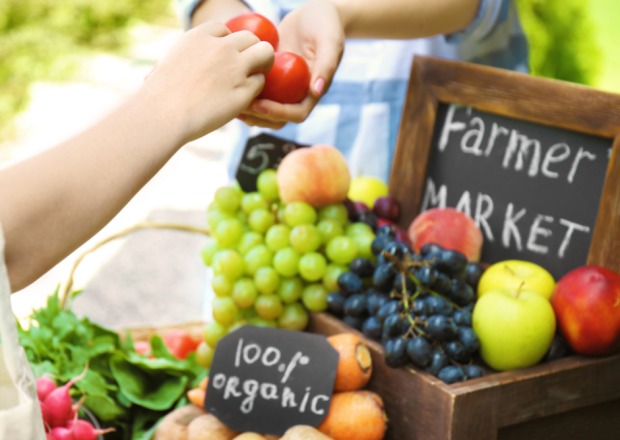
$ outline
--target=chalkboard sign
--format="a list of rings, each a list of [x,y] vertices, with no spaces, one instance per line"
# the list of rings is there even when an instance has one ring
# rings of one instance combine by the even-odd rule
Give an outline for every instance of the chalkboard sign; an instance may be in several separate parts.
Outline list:
[[[236,178],[244,192],[252,192],[257,191],[256,181],[260,172],[266,169],[276,169],[284,157],[289,153],[299,148],[309,147],[306,145],[299,144],[264,133],[248,139],[236,174]]]
[[[620,158],[617,153],[620,142],[620,96],[573,84],[482,66],[424,57],[415,57],[390,180],[390,193],[402,202],[400,225],[406,228],[418,213],[434,207],[453,207],[472,216],[485,237],[481,260],[488,263],[509,259],[520,259],[534,262],[546,268],[557,280],[572,269],[587,264],[596,264],[620,273]]]
[[[339,355],[323,336],[312,334],[279,329],[257,327],[246,325],[223,338],[218,343],[211,366],[204,408],[233,430],[244,432],[249,431],[264,434],[281,435],[292,426],[301,425],[318,426],[328,413],[338,364]]]

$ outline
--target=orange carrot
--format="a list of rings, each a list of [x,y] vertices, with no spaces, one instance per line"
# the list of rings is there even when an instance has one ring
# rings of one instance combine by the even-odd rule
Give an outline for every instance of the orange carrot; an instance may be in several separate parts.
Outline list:
[[[380,440],[384,437],[387,426],[387,418],[385,413],[382,399],[375,393],[368,391],[349,392],[337,393],[333,395],[328,415],[319,426],[318,430],[334,440]]]
[[[360,389],[364,387],[370,379],[372,372],[372,361],[370,353],[363,341],[356,335],[349,333],[343,333],[326,338],[339,354],[339,359],[334,387],[334,392],[352,391]]]
[[[199,388],[196,388],[191,390],[187,392],[187,396],[191,403],[192,403],[200,408],[203,408],[206,395],[206,391],[203,390]]]
[[[200,389],[206,392],[207,387],[208,385],[208,381],[209,379],[210,378],[206,377],[200,382],[199,386],[199,390]]]

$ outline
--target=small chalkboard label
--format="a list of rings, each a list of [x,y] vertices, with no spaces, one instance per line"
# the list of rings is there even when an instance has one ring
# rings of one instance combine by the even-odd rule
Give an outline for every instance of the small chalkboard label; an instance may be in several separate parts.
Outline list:
[[[304,148],[309,146],[296,143],[264,133],[248,139],[236,174],[236,178],[244,192],[252,192],[257,191],[256,181],[260,172],[266,169],[276,169],[284,157],[289,153],[299,148]]]
[[[572,269],[586,264],[598,212],[613,140],[553,127],[503,117],[461,106],[441,104],[438,109],[427,174],[420,212],[435,207],[454,207],[472,217],[483,233],[484,243],[481,260],[488,263],[511,259],[521,259],[534,262],[546,268],[557,280]]]
[[[204,410],[211,413],[233,430],[244,432],[249,431],[264,434],[281,435],[292,426],[301,425],[318,426],[328,413],[338,364],[339,355],[323,336],[307,333],[279,329],[258,327],[246,325],[223,338],[218,342],[210,371]]]

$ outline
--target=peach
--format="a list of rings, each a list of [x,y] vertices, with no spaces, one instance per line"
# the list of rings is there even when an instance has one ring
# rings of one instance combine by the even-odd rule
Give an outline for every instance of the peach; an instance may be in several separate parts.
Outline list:
[[[317,208],[334,203],[342,202],[346,199],[350,183],[350,174],[345,160],[342,154],[334,147],[326,145],[317,145],[310,148],[301,148],[290,153],[283,159],[278,168],[277,177],[281,200],[286,204],[297,201],[304,201]]]
[[[433,208],[417,216],[408,229],[408,234],[415,252],[419,253],[422,246],[428,243],[434,243],[445,249],[455,250],[464,254],[469,261],[476,262],[480,259],[483,241],[482,233],[471,218],[453,208]]]

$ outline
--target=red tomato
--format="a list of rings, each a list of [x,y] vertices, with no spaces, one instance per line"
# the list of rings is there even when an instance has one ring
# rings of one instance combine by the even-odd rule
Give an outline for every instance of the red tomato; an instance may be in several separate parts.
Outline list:
[[[150,354],[151,350],[151,346],[149,342],[143,341],[137,341],[135,342],[134,343],[134,350],[135,350],[137,354],[144,356]]]
[[[307,96],[311,76],[309,68],[306,62],[302,57],[290,52],[276,52],[273,68],[265,78],[265,85],[259,97],[285,104],[292,104],[301,102]]]
[[[258,37],[262,41],[269,42],[276,51],[279,43],[279,36],[276,28],[268,19],[261,15],[253,12],[249,12],[238,15],[227,22],[226,25],[232,33],[244,30],[250,31]]]
[[[185,359],[191,352],[195,351],[198,344],[191,336],[184,331],[179,329],[174,329],[165,334],[163,341],[169,352],[175,357],[179,359]]]

